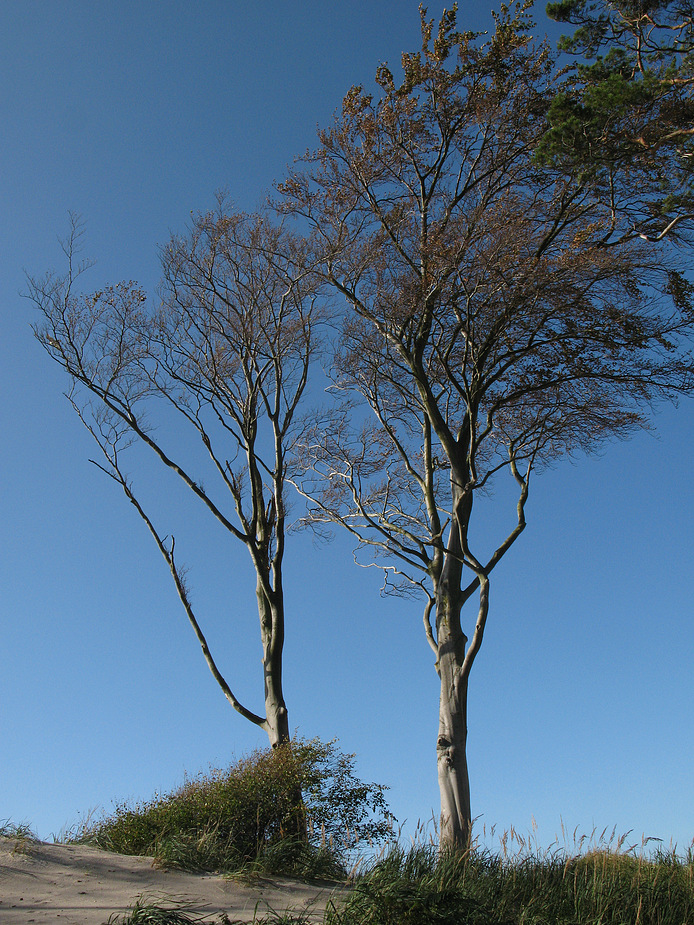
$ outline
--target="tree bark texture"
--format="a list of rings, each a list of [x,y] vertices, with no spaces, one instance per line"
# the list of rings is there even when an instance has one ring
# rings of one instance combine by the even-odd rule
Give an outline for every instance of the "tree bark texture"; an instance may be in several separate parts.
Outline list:
[[[440,843],[442,847],[467,847],[470,841],[471,821],[470,789],[466,754],[467,740],[467,679],[463,674],[465,637],[461,632],[456,640],[445,625],[445,619],[439,619],[438,654],[437,666],[440,678],[439,723],[436,743],[438,779],[440,795]],[[439,594],[439,609],[445,613],[451,609],[451,601],[444,592]]]
[[[442,671],[437,748],[437,764],[441,806],[440,837],[441,847],[466,847],[470,842],[471,824],[470,789],[466,754],[467,732],[467,690],[457,689],[450,674],[458,673],[454,667],[453,671]]]
[[[469,672],[481,640],[484,619],[478,619],[472,644],[467,648],[468,639],[462,629],[460,615],[462,606],[470,595],[470,589],[462,590],[466,563],[469,568],[471,557],[467,543],[467,531],[472,509],[472,492],[463,487],[469,482],[465,467],[455,466],[451,481],[453,516],[444,560],[436,590],[437,668],[440,679],[439,723],[437,739],[437,764],[441,806],[440,829],[440,847],[466,847],[470,844],[471,828],[470,789],[466,753],[467,739],[467,697]]]
[[[284,639],[284,625],[283,602],[270,602],[267,597],[260,581],[257,586],[257,594],[263,652],[264,690],[266,719],[264,727],[273,748],[290,741],[288,713],[283,693],[282,676],[282,658]]]

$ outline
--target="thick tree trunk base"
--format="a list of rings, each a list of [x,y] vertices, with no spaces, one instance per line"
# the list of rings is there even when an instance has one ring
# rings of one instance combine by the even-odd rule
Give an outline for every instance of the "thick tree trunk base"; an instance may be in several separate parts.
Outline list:
[[[466,690],[446,680],[457,673],[451,664],[444,666],[442,674],[437,745],[437,758],[438,778],[441,803],[440,848],[466,849],[470,846],[471,823],[470,787],[466,754],[467,736],[467,713]]]
[[[440,848],[469,848],[471,833],[471,821],[469,780],[464,746],[454,744],[446,736],[439,736],[437,743],[438,776],[441,804],[440,833]]]

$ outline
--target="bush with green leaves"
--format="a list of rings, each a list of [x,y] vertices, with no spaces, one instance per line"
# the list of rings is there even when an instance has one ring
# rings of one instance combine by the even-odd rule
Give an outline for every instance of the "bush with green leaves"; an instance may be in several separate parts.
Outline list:
[[[85,827],[75,838],[118,853],[153,856],[163,865],[195,870],[237,870],[252,863],[268,866],[274,872],[308,877],[337,876],[348,854],[360,840],[375,844],[387,838],[392,828],[383,785],[363,783],[354,772],[354,756],[341,753],[335,742],[299,740],[280,747],[256,751],[224,770],[211,770],[188,779],[175,791],[135,805],[117,804],[112,815]]]
[[[363,841],[374,846],[392,838],[394,817],[390,813],[385,796],[387,786],[360,781],[355,775],[355,755],[342,753],[334,740],[327,743],[315,739],[292,743],[292,754],[300,769],[302,794],[310,834],[313,842],[338,846],[352,847]]]

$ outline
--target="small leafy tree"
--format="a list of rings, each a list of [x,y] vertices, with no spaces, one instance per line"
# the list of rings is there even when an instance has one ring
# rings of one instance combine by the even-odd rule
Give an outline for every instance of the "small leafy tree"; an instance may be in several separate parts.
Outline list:
[[[323,275],[345,302],[345,319],[333,367],[336,401],[307,426],[300,489],[309,500],[312,522],[346,526],[364,553],[384,568],[386,591],[424,594],[424,628],[441,682],[437,749],[442,845],[467,845],[472,818],[466,753],[468,684],[489,616],[493,572],[524,531],[531,476],[550,463],[647,426],[650,406],[694,389],[692,291],[670,251],[656,250],[651,239],[674,229],[669,223],[653,236],[649,224],[629,230],[630,214],[650,209],[652,184],[643,191],[640,204],[626,183],[612,185],[608,196],[601,176],[538,154],[552,129],[548,117],[560,85],[549,46],[532,41],[528,1],[495,14],[495,31],[489,36],[457,30],[456,9],[444,12],[437,33],[421,8],[422,50],[402,56],[403,79],[399,84],[385,64],[377,70],[377,95],[352,87],[333,125],[319,133],[320,147],[279,187],[286,207],[311,225],[323,254]],[[479,501],[504,474],[517,487],[508,527],[490,548],[478,539]],[[466,605],[473,606],[468,628],[463,622]]]
[[[162,252],[163,278],[161,302],[154,308],[136,283],[123,283],[86,294],[76,292],[77,281],[88,265],[76,263],[80,229],[75,220],[66,246],[68,273],[29,280],[29,294],[44,317],[34,332],[48,353],[72,378],[69,400],[103,453],[99,467],[118,483],[145,523],[170,570],[179,597],[213,676],[236,711],[266,732],[273,747],[290,740],[290,728],[281,679],[285,618],[282,572],[286,531],[286,481],[295,448],[295,417],[306,387],[315,347],[318,284],[305,243],[265,216],[228,212],[221,196],[216,211],[196,216],[188,235],[173,236]],[[166,537],[147,513],[123,467],[123,452],[135,442],[145,445],[164,467],[175,474],[233,539],[246,546],[254,568],[263,658],[264,712],[255,712],[240,702],[218,668],[196,616],[173,538]],[[166,434],[150,425],[163,407],[174,413],[180,427],[186,427],[208,458],[209,487],[183,463],[166,443]]]
[[[377,845],[392,836],[392,818],[385,796],[387,786],[362,781],[355,774],[355,755],[341,752],[336,741],[323,742],[317,738],[308,741],[300,740],[292,742],[292,759],[300,767],[303,801],[314,841],[324,842],[349,849],[355,847],[359,841]]]

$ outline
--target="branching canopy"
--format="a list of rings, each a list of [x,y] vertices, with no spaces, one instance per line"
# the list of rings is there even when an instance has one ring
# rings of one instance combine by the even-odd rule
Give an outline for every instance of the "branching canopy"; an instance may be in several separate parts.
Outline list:
[[[691,289],[675,264],[665,271],[661,251],[615,224],[613,206],[584,177],[537,160],[536,152],[548,132],[547,115],[557,90],[551,51],[528,36],[527,4],[518,4],[514,15],[503,10],[491,39],[456,31],[455,11],[445,13],[436,36],[422,9],[422,51],[403,56],[404,79],[398,86],[385,64],[377,71],[378,97],[353,87],[334,125],[320,134],[321,146],[280,188],[286,207],[309,220],[324,251],[324,273],[349,306],[333,368],[335,403],[307,432],[305,458],[312,463],[301,486],[313,503],[313,520],[343,523],[366,545],[389,556],[390,569],[414,586],[431,579],[436,590],[446,553],[455,555],[470,575],[468,594],[501,558],[522,527],[530,470],[577,450],[590,450],[647,424],[646,412],[654,402],[690,390],[694,382],[688,342],[692,329]],[[520,490],[516,524],[489,559],[474,554],[468,542],[473,497],[504,469],[514,475]],[[354,427],[354,398],[365,398],[373,414]],[[447,544],[446,533],[454,522],[460,533],[460,551]]]
[[[182,570],[176,562],[174,540],[162,536],[140,502],[122,466],[122,452],[136,440],[148,447],[159,461],[176,474],[227,531],[246,546],[254,563],[267,679],[274,676],[281,690],[281,655],[284,633],[281,572],[286,530],[285,481],[294,459],[297,409],[305,389],[316,342],[317,299],[319,284],[306,243],[262,215],[231,214],[220,196],[217,211],[197,216],[187,236],[174,236],[162,251],[163,280],[160,303],[154,308],[136,283],[122,283],[88,294],[76,292],[78,279],[89,266],[75,262],[81,231],[76,219],[65,247],[69,271],[64,275],[29,280],[29,294],[44,317],[34,332],[52,358],[70,374],[73,384],[69,399],[103,452],[100,468],[116,480],[147,525],[171,571],[179,595],[214,676],[235,708],[250,720],[266,728],[269,720],[241,706],[218,671],[193,611]],[[195,437],[211,464],[211,488],[181,460],[179,439],[171,450],[171,434],[152,426],[164,403]]]

